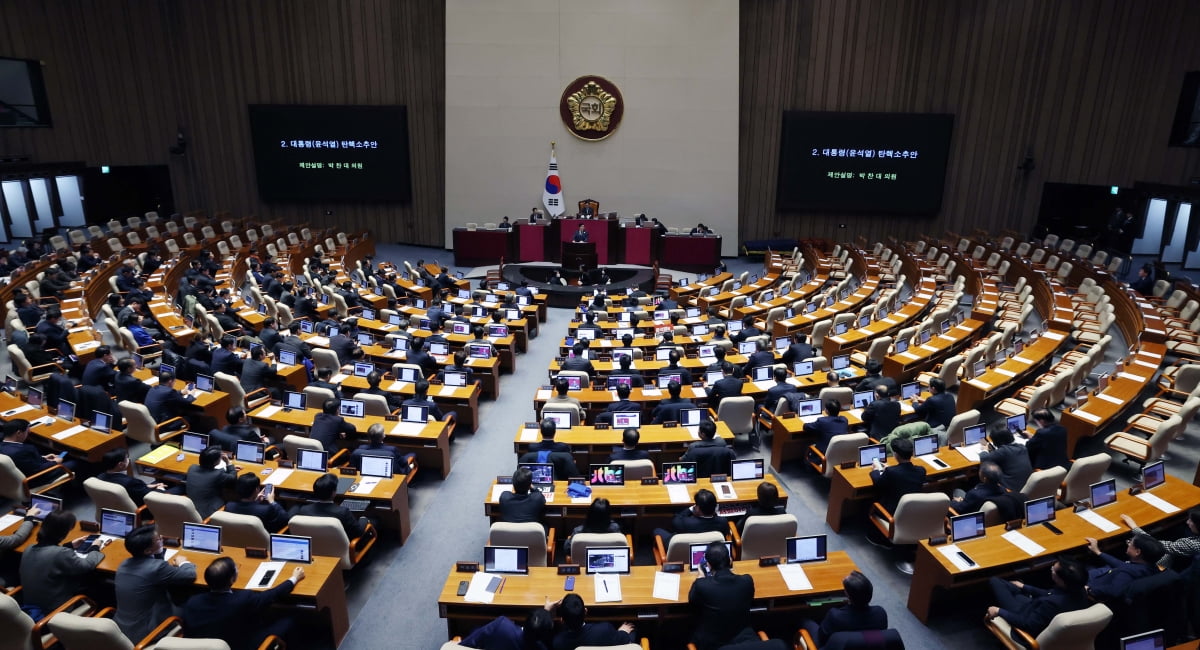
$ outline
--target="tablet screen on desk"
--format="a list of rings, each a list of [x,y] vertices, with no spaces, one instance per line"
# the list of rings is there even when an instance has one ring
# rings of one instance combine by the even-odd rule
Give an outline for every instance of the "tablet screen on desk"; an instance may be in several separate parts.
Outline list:
[[[696,462],[689,462],[681,461],[672,463],[665,463],[661,465],[661,475],[664,484],[691,484],[696,483],[697,479],[696,466]]]
[[[1165,483],[1165,468],[1163,460],[1145,465],[1142,471],[1143,479],[1143,486],[1146,491]]]
[[[238,441],[235,448],[235,459],[240,462],[259,463],[263,462],[265,450],[265,444],[260,442]]]
[[[101,534],[116,538],[124,538],[135,526],[136,517],[135,513],[105,508],[102,508],[100,518],[100,530]]]
[[[731,474],[731,480],[761,480],[764,475],[764,465],[762,457],[754,459],[750,459],[736,460],[732,461]]]
[[[973,445],[983,441],[986,436],[986,424],[978,424],[964,428],[964,443],[967,445]]]
[[[65,400],[60,399],[56,417],[69,422],[73,422],[76,407],[75,403]]]
[[[877,444],[873,445],[859,446],[859,467],[867,467],[872,465],[874,460],[878,460],[886,464],[886,449],[884,444]]]
[[[986,532],[984,521],[984,515],[981,511],[951,518],[951,532],[954,543],[958,543],[985,536]]]
[[[280,561],[310,563],[312,559],[311,548],[311,537],[283,535],[270,535],[270,555],[272,561]]]
[[[306,395],[298,392],[289,391],[285,393],[285,400],[284,404],[286,408],[292,409],[305,410],[306,408]]]
[[[543,410],[542,415],[543,419],[548,419],[554,422],[557,431],[569,430],[572,426],[572,413],[565,411],[557,411]]]
[[[340,401],[339,410],[339,414],[344,417],[353,417],[360,418],[365,416],[365,404],[362,400],[344,399]]]
[[[910,400],[917,397],[920,393],[920,385],[916,382],[910,382],[901,385],[901,399],[906,400]]]
[[[324,472],[326,471],[328,456],[328,452],[309,449],[299,449],[297,455],[297,467],[304,470]]]
[[[382,478],[391,478],[393,475],[393,468],[394,456],[387,456],[363,455],[361,458],[361,471],[363,476],[377,477]]]
[[[874,399],[874,391],[859,391],[853,393],[853,408],[864,408],[870,404]]]
[[[213,392],[215,385],[215,378],[209,375],[197,374],[196,383],[196,388],[203,392]]]
[[[629,574],[631,565],[630,548],[626,546],[619,547],[593,547],[586,549],[586,574],[603,573]]]
[[[804,376],[811,375],[814,370],[812,361],[798,361],[793,363],[793,371],[796,376]]]
[[[590,484],[595,485],[624,485],[624,465],[616,464],[594,464],[590,466]]]
[[[40,407],[43,403],[44,400],[42,391],[35,387],[30,387],[27,394],[26,399],[27,403],[31,406],[35,406]]]
[[[181,446],[183,451],[198,454],[208,447],[209,439],[209,434],[186,432],[182,434],[182,442]]]
[[[1121,638],[1120,643],[1120,650],[1161,650],[1165,649],[1164,632],[1163,628],[1131,636]]]
[[[923,456],[937,453],[939,440],[937,434],[930,434],[913,438],[914,450],[914,455],[919,456]]]
[[[484,571],[491,573],[528,574],[528,547],[490,546],[484,546]]]
[[[822,409],[821,400],[817,398],[801,400],[796,406],[796,412],[799,417],[816,416],[820,414]]]
[[[1008,417],[1006,422],[1009,430],[1013,433],[1014,437],[1024,437],[1026,428],[1026,415],[1023,413]]]
[[[62,509],[62,500],[59,498],[37,494],[31,494],[31,507],[35,507],[41,512],[37,517],[38,520],[44,520],[47,515],[51,512]]]
[[[691,544],[689,548],[689,555],[691,559],[691,571],[697,571],[705,562],[705,556],[709,543],[703,543]],[[727,551],[732,559],[732,542],[725,542]]]
[[[219,553],[221,549],[221,526],[200,524],[187,522],[182,524],[183,528],[182,533],[181,545],[184,550],[214,553]]]
[[[801,537],[791,537],[786,540],[787,558],[787,563],[797,563],[823,561],[827,560],[827,539],[825,534]]]
[[[552,463],[521,463],[518,467],[527,468],[532,472],[532,484],[553,484],[554,480]]]
[[[831,368],[836,371],[845,369],[850,366],[850,355],[837,355],[832,358],[832,363]]]
[[[636,428],[640,427],[640,412],[615,412],[613,415],[613,427],[619,429]]]
[[[421,405],[405,405],[402,409],[402,419],[404,422],[427,423],[428,419],[429,407]]]
[[[283,366],[294,366],[296,363],[296,356],[293,351],[280,349],[277,357],[278,363]]]
[[[1112,503],[1117,500],[1117,492],[1115,479],[1110,479],[1089,485],[1089,489],[1092,508],[1098,508]]]
[[[700,409],[682,409],[680,412],[680,424],[685,427],[692,426],[699,426],[704,416],[704,410]]]
[[[1024,505],[1026,525],[1029,526],[1055,520],[1055,502],[1056,496],[1050,496],[1026,501]]]

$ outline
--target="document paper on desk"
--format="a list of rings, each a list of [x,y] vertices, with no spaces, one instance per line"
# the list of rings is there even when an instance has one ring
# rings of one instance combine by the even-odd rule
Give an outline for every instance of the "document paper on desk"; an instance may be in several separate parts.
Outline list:
[[[492,486],[492,489],[489,501],[493,503],[498,503],[501,494],[512,491],[512,486],[508,484],[498,484]]]
[[[376,477],[369,478],[361,478],[358,483],[357,486],[351,493],[360,495],[365,494],[370,494],[373,490],[380,482],[382,478]]]
[[[276,468],[262,483],[266,485],[279,485],[289,477],[295,470],[290,468]]]
[[[164,460],[176,454],[179,450],[171,446],[166,445],[162,445],[157,448],[147,453],[137,460],[152,465]]]
[[[652,596],[657,599],[679,602],[680,584],[680,573],[668,573],[656,570]]]
[[[0,530],[5,530],[12,526],[16,523],[22,521],[23,517],[19,515],[7,514],[0,517]]]
[[[777,567],[787,586],[790,591],[807,591],[813,588],[811,583],[803,569],[803,564],[779,564]]]
[[[37,407],[27,404],[23,404],[23,405],[4,411],[3,414],[6,417],[10,417],[24,412],[37,410]]]
[[[521,442],[536,442],[540,433],[539,429],[534,428],[532,429],[524,429],[520,432],[518,440]]]
[[[621,585],[619,575],[614,574],[597,573],[593,574],[594,578],[595,602],[599,603],[606,602],[619,602],[622,600],[621,591]]]
[[[959,556],[958,552],[962,550],[955,544],[949,544],[937,547],[937,550],[957,568],[964,571],[971,570],[979,568],[978,562],[975,566],[970,565]]]
[[[690,496],[686,485],[680,484],[671,484],[666,486],[668,497],[671,503],[683,504],[692,502],[692,497]]]
[[[272,417],[281,411],[281,407],[272,405],[264,407],[259,413],[255,414],[255,417],[268,418]]]
[[[1102,516],[1091,510],[1084,510],[1077,513],[1079,517],[1090,523],[1105,532],[1110,532],[1118,530],[1119,526],[1108,520]]]
[[[80,426],[77,425],[60,432],[52,435],[51,437],[57,440],[64,440],[70,437],[88,430],[86,427]]]
[[[454,396],[456,388],[454,386],[444,385],[438,390],[438,395],[445,397]]]
[[[417,422],[398,422],[392,429],[390,433],[393,435],[420,435],[427,425],[425,423]]]
[[[1177,512],[1181,509],[1153,494],[1142,492],[1135,496],[1165,513],[1172,513]]]
[[[960,446],[954,448],[968,460],[972,462],[980,462],[980,445],[975,445],[965,446]]]
[[[478,572],[472,575],[470,584],[464,598],[465,602],[488,603],[492,603],[496,592],[502,583],[502,577],[500,576],[483,572]]]
[[[1031,556],[1036,556],[1045,551],[1046,549],[1029,538],[1017,530],[1002,533],[1003,538]]]

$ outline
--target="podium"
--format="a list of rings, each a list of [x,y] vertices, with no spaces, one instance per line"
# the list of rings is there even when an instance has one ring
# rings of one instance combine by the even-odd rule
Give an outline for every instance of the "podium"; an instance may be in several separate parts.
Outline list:
[[[518,252],[516,261],[521,262],[548,260],[546,241],[549,235],[550,229],[547,221],[540,221],[536,224],[522,223],[516,224],[515,229],[518,243],[517,248]]]
[[[596,244],[592,242],[562,242],[562,265],[565,270],[573,271],[582,266],[588,269],[597,267],[597,257]]]

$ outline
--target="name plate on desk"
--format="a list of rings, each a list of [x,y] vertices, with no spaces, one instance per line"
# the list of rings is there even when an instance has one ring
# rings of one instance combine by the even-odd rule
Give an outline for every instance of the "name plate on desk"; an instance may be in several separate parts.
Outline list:
[[[479,571],[479,562],[456,562],[456,571],[460,573],[474,573]]]
[[[658,485],[659,481],[658,477],[643,477],[641,480],[641,485]]]
[[[581,571],[581,567],[577,564],[561,564],[557,566],[557,575],[580,575]]]

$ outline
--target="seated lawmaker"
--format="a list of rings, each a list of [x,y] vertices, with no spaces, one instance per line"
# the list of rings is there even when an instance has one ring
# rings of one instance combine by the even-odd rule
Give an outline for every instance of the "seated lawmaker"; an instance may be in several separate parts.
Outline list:
[[[731,463],[736,454],[723,438],[716,436],[717,426],[712,420],[703,419],[698,426],[698,440],[690,445],[681,458],[682,461],[696,462],[697,477],[707,478],[716,473],[728,473],[731,467]]]
[[[302,504],[294,510],[293,515],[328,517],[336,519],[341,525],[348,539],[353,540],[362,536],[366,531],[366,518],[356,518],[348,508],[333,501],[338,485],[338,478],[332,474],[326,473],[315,480],[312,488],[314,501]]]
[[[210,591],[190,597],[182,609],[184,635],[189,638],[220,639],[229,645],[232,650],[251,650],[259,647],[268,636],[275,635],[286,641],[293,622],[292,617],[271,618],[265,615],[271,605],[285,598],[305,576],[304,567],[296,566],[289,577],[273,588],[261,591],[250,589],[232,589],[238,578],[237,564],[231,557],[223,556],[213,561],[205,570],[204,577]]]
[[[532,489],[532,471],[526,467],[518,467],[512,476],[512,491],[500,493],[498,509],[501,521],[513,523],[540,522],[545,511],[545,497],[540,491]]]
[[[1018,581],[1007,581],[995,576],[988,578],[997,605],[988,607],[986,616],[989,620],[999,616],[1016,628],[1035,636],[1040,634],[1058,614],[1087,608],[1092,604],[1085,591],[1088,576],[1083,566],[1075,560],[1061,559],[1051,567],[1051,574],[1054,585],[1050,590],[1036,588]]]
[[[804,620],[803,625],[820,645],[826,644],[832,635],[840,632],[882,630],[888,629],[888,618],[886,610],[882,607],[870,604],[873,594],[873,585],[865,575],[855,569],[841,581],[848,601],[844,605],[829,609],[819,625],[813,620]]]
[[[235,483],[235,490],[238,500],[229,502],[224,506],[227,512],[254,516],[261,520],[267,532],[277,532],[285,526],[290,517],[286,510],[275,501],[275,493],[273,489],[268,493],[263,490],[258,475],[252,471],[238,477]]]
[[[622,446],[615,448],[609,458],[609,463],[618,460],[644,460],[649,459],[649,452],[643,449],[638,449],[637,447],[640,440],[640,433],[637,428],[627,428],[623,430],[622,439]]]

